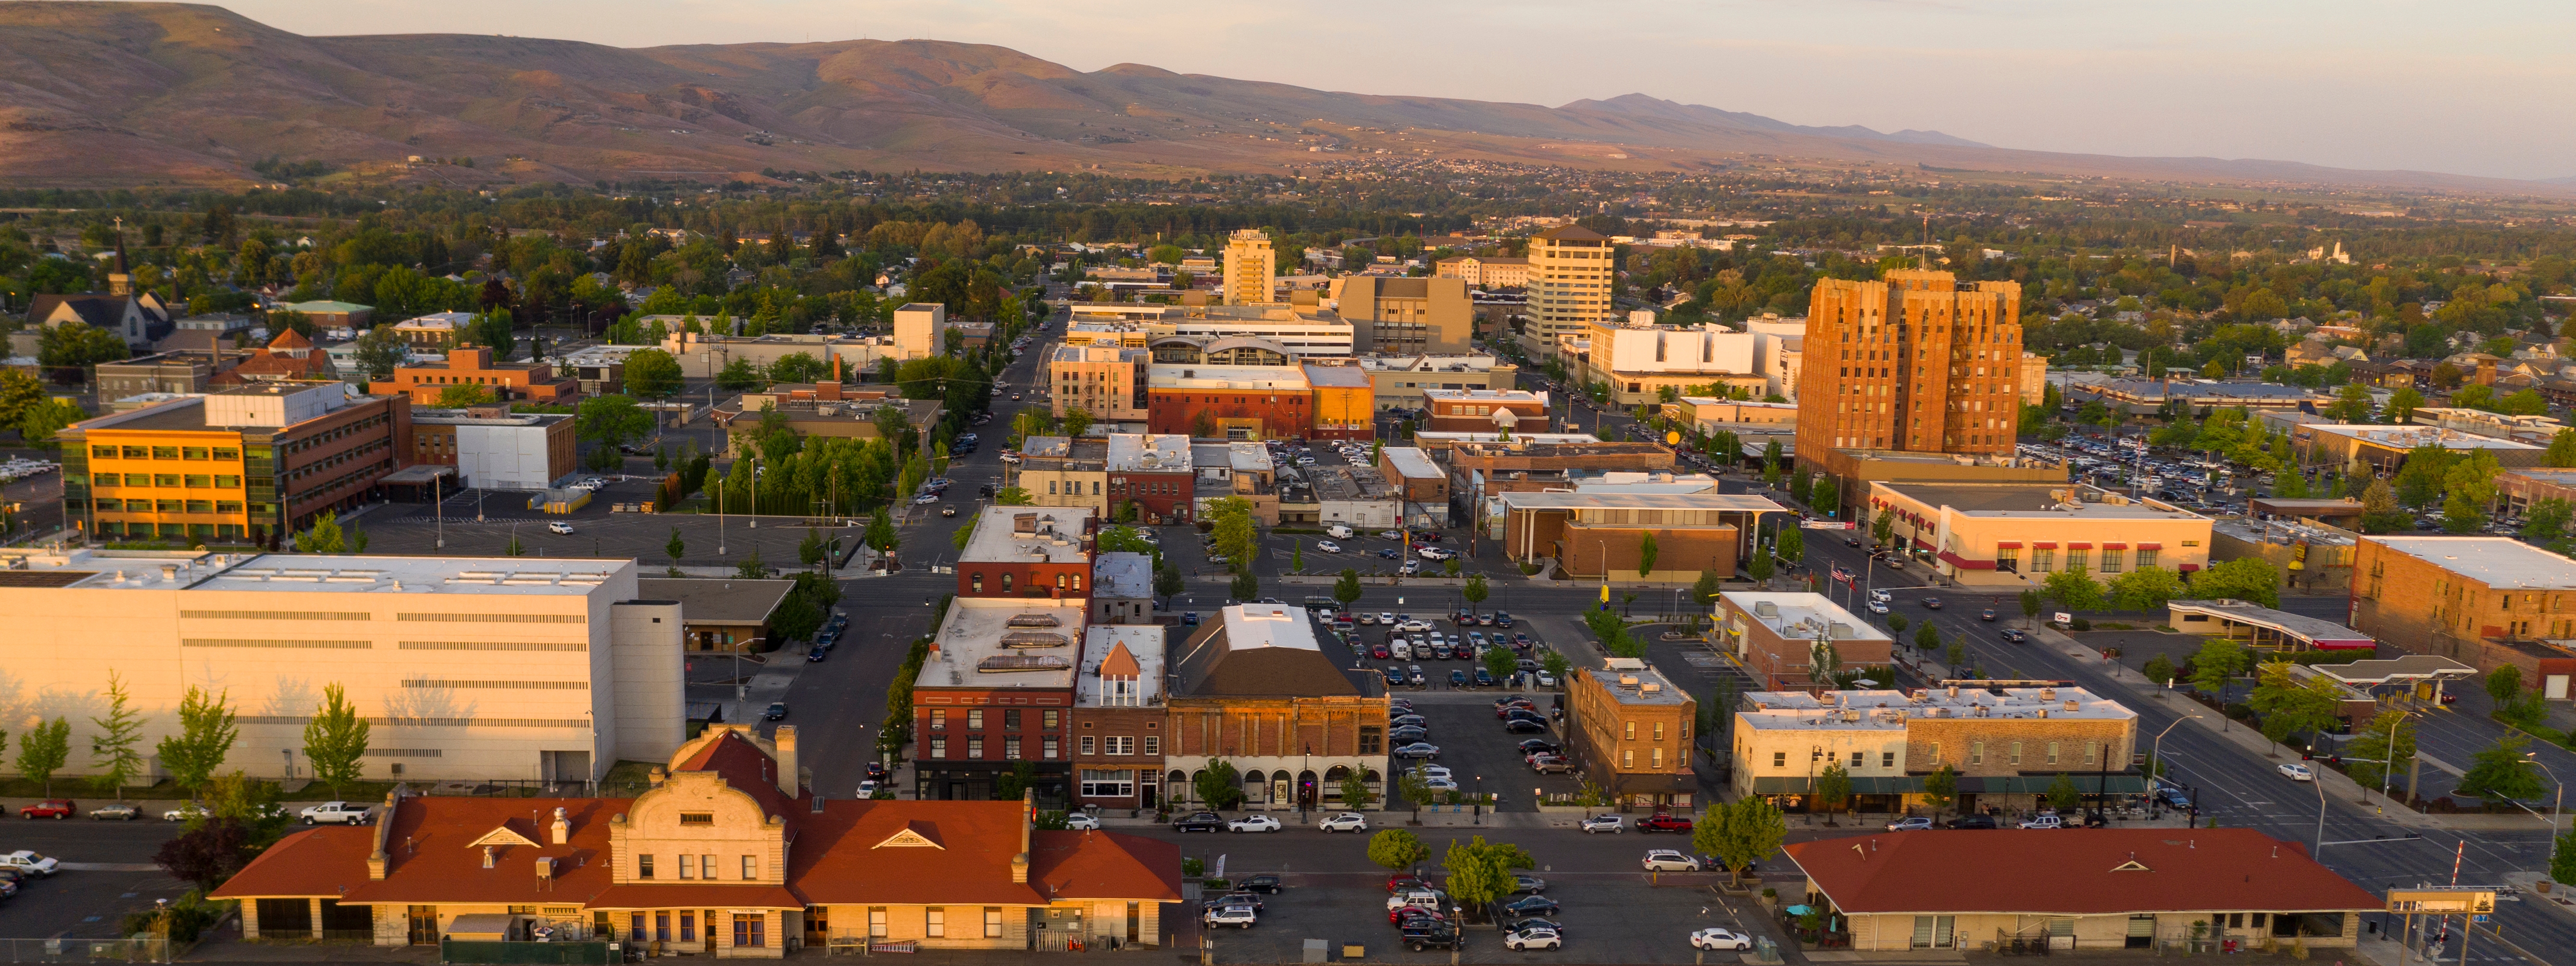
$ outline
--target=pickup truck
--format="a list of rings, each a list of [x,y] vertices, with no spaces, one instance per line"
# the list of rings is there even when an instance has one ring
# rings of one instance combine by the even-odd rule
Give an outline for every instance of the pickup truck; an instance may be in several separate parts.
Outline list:
[[[5,854],[0,854],[0,868],[8,868],[38,876],[50,878],[59,870],[58,860],[27,850],[19,850]]]
[[[335,801],[305,808],[298,814],[308,824],[334,823],[341,824],[362,824],[371,820],[373,811],[371,806],[357,803]]]

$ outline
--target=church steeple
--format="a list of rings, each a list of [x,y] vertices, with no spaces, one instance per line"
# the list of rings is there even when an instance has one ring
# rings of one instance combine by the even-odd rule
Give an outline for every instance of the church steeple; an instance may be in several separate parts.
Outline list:
[[[112,271],[108,277],[110,295],[130,297],[134,294],[131,276],[129,272],[126,252],[123,242],[120,217],[116,221],[115,257]]]

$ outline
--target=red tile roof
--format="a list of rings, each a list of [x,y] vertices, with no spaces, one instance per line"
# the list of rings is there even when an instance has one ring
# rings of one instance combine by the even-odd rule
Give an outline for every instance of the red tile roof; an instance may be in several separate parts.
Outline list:
[[[2076,915],[2223,910],[2319,912],[2381,909],[2383,900],[2308,858],[2303,845],[2279,841],[2252,829],[2097,829],[2089,830],[2018,830],[1914,831],[1804,842],[1785,846],[1789,856],[1844,913],[2010,913]]]
[[[814,904],[1041,904],[1047,901],[1043,892],[1011,880],[1011,860],[1021,849],[1022,804],[1015,802],[889,800],[830,800],[823,813],[806,815],[791,851],[788,884]],[[936,845],[882,845],[907,830]]]
[[[733,788],[746,792],[759,802],[765,814],[784,818],[791,832],[810,808],[810,789],[801,789],[797,798],[791,799],[778,787],[776,762],[754,742],[736,731],[727,731],[716,740],[703,745],[673,770],[679,772],[713,771]]]
[[[267,897],[337,896],[343,887],[367,882],[366,860],[374,840],[373,826],[319,827],[293,832],[261,854],[213,893],[212,898],[235,899]]]
[[[1107,832],[1037,831],[1033,833],[1032,878],[1056,898],[1082,898],[1175,901],[1181,900],[1180,849],[1175,843],[1128,834]]]
[[[629,808],[628,799],[488,799],[444,797],[405,798],[394,814],[387,840],[389,855],[385,880],[367,881],[363,868],[349,886],[344,901],[433,904],[466,901],[514,904],[575,904],[609,887],[612,876],[609,818]],[[494,868],[482,867],[483,850],[471,844],[504,825],[540,844],[533,846],[497,846]],[[550,824],[556,807],[565,808],[571,825],[567,845],[551,845]],[[556,859],[551,882],[536,876],[536,859]],[[361,845],[360,859],[372,842]]]

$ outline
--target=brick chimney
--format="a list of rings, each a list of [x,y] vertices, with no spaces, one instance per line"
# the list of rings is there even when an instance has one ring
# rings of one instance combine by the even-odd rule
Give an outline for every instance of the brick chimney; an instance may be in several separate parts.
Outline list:
[[[1033,818],[1034,810],[1033,791],[1024,790],[1022,804],[1021,836],[1020,851],[1011,859],[1012,881],[1016,884],[1028,883],[1031,861]]]
[[[773,737],[776,750],[778,788],[791,800],[799,795],[797,730],[793,725],[780,725]]]
[[[550,829],[551,844],[562,845],[568,844],[570,825],[567,808],[557,807],[554,811]]]

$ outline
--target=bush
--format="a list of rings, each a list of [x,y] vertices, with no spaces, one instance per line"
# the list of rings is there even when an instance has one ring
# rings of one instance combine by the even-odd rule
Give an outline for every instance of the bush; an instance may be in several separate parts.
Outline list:
[[[2093,626],[2089,620],[2085,618],[2077,617],[2072,622],[2072,626],[2073,630],[2080,632],[2092,631]]]
[[[1203,859],[1191,857],[1185,857],[1182,861],[1182,871],[1185,878],[1203,876],[1205,871]]]
[[[207,902],[199,891],[190,890],[169,906],[169,939],[175,943],[193,943],[207,929],[213,926],[231,910],[231,902]],[[129,913],[123,920],[123,935],[153,932],[159,913],[153,909]]]

